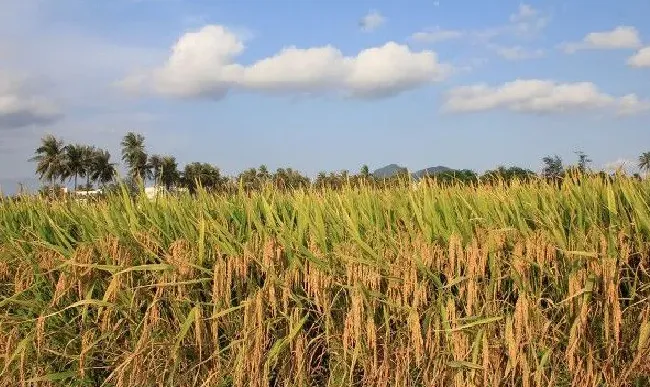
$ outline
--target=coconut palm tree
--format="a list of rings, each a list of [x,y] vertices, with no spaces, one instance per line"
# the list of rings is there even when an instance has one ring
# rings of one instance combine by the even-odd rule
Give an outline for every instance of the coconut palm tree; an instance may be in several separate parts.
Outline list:
[[[148,159],[145,151],[144,142],[145,138],[141,134],[137,134],[129,131],[123,138],[121,142],[122,150],[122,159],[127,165],[129,169],[129,176],[134,179],[139,178],[143,180],[150,176],[150,169],[147,162]]]
[[[195,193],[199,186],[207,190],[216,190],[223,187],[226,181],[226,179],[221,176],[219,168],[206,163],[194,162],[185,166],[183,174],[183,181],[185,185],[191,193]]]
[[[65,146],[63,140],[57,138],[52,135],[46,135],[41,140],[41,145],[36,149],[35,156],[29,159],[29,161],[37,162],[36,173],[41,180],[45,178],[51,185],[56,180],[63,180],[66,175],[65,171],[66,167]]]
[[[86,189],[90,191],[91,187],[92,176],[93,167],[94,163],[94,159],[97,153],[96,147],[88,145],[84,145],[82,148],[82,156],[83,174],[86,178]]]
[[[65,177],[74,177],[74,188],[76,192],[78,188],[77,180],[79,175],[83,176],[85,169],[84,150],[84,146],[79,144],[70,144],[65,147],[65,156],[66,160]]]
[[[639,156],[638,162],[639,162],[638,166],[641,170],[647,172],[645,173],[650,172],[650,152],[644,152],[643,154]]]
[[[178,170],[178,166],[175,157],[171,156],[163,156],[160,161],[160,173],[159,177],[160,181],[165,187],[168,191],[172,187],[177,184],[180,178],[180,174]]]
[[[151,174],[154,180],[154,186],[158,186],[161,176],[162,156],[155,154],[150,156],[149,155],[148,164],[148,168],[150,168]]]
[[[109,152],[105,150],[101,149],[96,149],[93,156],[92,161],[92,165],[90,175],[93,181],[98,181],[103,187],[107,183],[113,181],[116,175],[116,171],[115,164],[110,161],[111,156]]]

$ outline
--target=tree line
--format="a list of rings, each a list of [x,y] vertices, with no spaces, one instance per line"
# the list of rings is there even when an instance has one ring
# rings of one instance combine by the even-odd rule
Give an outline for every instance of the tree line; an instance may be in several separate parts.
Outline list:
[[[156,187],[163,187],[168,190],[184,189],[194,193],[199,186],[211,191],[220,191],[236,189],[257,190],[269,184],[278,189],[295,189],[313,186],[321,188],[337,189],[347,185],[380,185],[393,184],[409,176],[406,170],[388,178],[377,178],[371,174],[367,165],[362,166],[358,173],[353,174],[346,170],[338,172],[320,172],[313,181],[292,168],[279,168],[272,174],[265,165],[255,168],[249,168],[233,178],[223,176],[217,166],[202,162],[190,162],[180,170],[175,157],[171,155],[148,154],[145,147],[145,136],[129,131],[121,140],[121,160],[126,166],[127,174],[124,180],[130,188],[151,180]],[[107,150],[84,144],[65,144],[63,140],[51,135],[45,135],[30,161],[36,162],[36,173],[42,181],[52,186],[72,180],[75,191],[81,189],[90,190],[96,185],[105,189],[115,188],[117,181],[117,163],[113,162]],[[447,171],[423,178],[435,179],[438,183],[509,182],[516,179],[521,181],[540,178],[561,179],[569,175],[593,173],[588,167],[592,161],[584,152],[576,152],[577,163],[565,167],[562,158],[556,155],[548,156],[542,159],[544,166],[540,176],[527,168],[499,166],[480,175],[469,169]],[[638,158],[638,167],[645,172],[650,171],[650,152],[645,152]],[[85,179],[86,185],[79,185],[79,178]]]

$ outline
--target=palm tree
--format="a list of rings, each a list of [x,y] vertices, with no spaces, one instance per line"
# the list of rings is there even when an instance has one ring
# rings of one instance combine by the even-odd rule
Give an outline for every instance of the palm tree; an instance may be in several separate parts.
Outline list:
[[[107,183],[113,181],[116,175],[116,171],[115,164],[110,161],[111,156],[109,152],[105,150],[101,149],[97,149],[94,153],[92,165],[90,173],[91,177],[93,181],[98,181],[103,187]]]
[[[183,181],[184,183],[191,193],[195,193],[200,186],[207,190],[215,190],[222,187],[225,183],[226,179],[221,176],[219,168],[218,168],[207,163],[194,162],[185,166],[183,174]]]
[[[58,179],[63,180],[66,174],[65,171],[66,166],[65,147],[63,140],[58,139],[52,135],[46,135],[41,140],[41,144],[36,150],[36,155],[28,160],[37,162],[36,173],[40,179],[46,179],[51,184]]]
[[[154,155],[149,156],[148,166],[152,173],[151,177],[152,176],[154,180],[154,186],[158,186],[161,175],[162,160],[162,156],[156,154]]]
[[[76,192],[78,187],[77,180],[78,176],[83,175],[85,166],[84,157],[84,146],[77,144],[70,144],[65,147],[66,166],[65,170],[66,174],[66,177],[74,177],[74,189]]]
[[[123,138],[121,142],[122,150],[122,159],[127,165],[129,169],[129,176],[134,179],[139,178],[144,180],[151,174],[147,164],[147,155],[145,151],[144,142],[145,138],[141,134],[137,134],[129,131]]]
[[[178,166],[175,157],[171,156],[163,156],[160,161],[160,181],[165,187],[168,190],[175,185],[176,185],[180,178],[180,174],[178,170]]]
[[[647,172],[645,173],[650,172],[650,152],[644,152],[643,154],[639,156],[638,162],[639,162],[638,166],[640,170]]]
[[[97,149],[93,146],[87,145],[82,146],[82,154],[83,174],[86,178],[86,189],[89,190],[91,189],[91,176],[93,168],[94,160],[97,153]]]

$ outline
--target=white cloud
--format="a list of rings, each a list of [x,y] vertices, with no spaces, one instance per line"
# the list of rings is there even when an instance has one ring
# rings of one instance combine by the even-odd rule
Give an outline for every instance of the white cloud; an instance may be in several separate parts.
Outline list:
[[[212,25],[182,36],[173,47],[171,55],[164,65],[146,73],[132,75],[121,82],[121,86],[134,91],[148,89],[159,94],[180,97],[196,97],[221,98],[231,89],[254,91],[316,93],[334,91],[353,96],[367,98],[387,96],[446,78],[452,67],[439,62],[436,53],[428,50],[413,52],[407,46],[389,42],[382,46],[362,50],[355,56],[346,56],[338,49],[332,46],[306,48],[286,47],[274,56],[261,59],[248,66],[236,63],[235,58],[244,51],[244,45],[238,37],[222,26]]]
[[[483,31],[488,35],[497,35],[505,33],[510,33],[519,36],[533,36],[538,34],[549,24],[549,17],[543,14],[532,6],[527,4],[520,4],[517,13],[511,14],[509,19],[510,24],[500,28]]]
[[[498,55],[508,60],[523,60],[540,58],[544,56],[544,50],[540,49],[536,49],[532,50],[524,48],[520,46],[505,47],[497,45],[493,45],[492,48]]]
[[[482,29],[462,31],[464,30],[445,29],[438,27],[425,29],[410,36],[410,40],[422,43],[435,43],[448,40],[463,38],[468,38],[479,44],[484,44],[501,37],[512,39],[528,39],[536,37],[545,29],[550,20],[549,16],[530,5],[526,4],[521,4],[515,13],[511,14],[508,20],[502,24]]]
[[[639,50],[635,55],[629,58],[627,63],[631,66],[640,68],[641,67],[650,67],[650,46],[648,46]]]
[[[372,32],[378,28],[386,22],[386,18],[377,11],[371,11],[360,20],[359,24],[362,30],[366,32]]]
[[[650,111],[650,101],[644,100],[639,100],[638,96],[634,94],[628,94],[628,95],[621,97],[618,102],[618,113],[621,115],[631,115],[647,111]]]
[[[474,44],[489,45],[498,38],[502,38],[510,40],[528,40],[539,36],[547,26],[550,20],[548,15],[528,4],[521,4],[516,12],[510,15],[508,20],[502,24],[481,29],[471,30],[466,30],[446,29],[439,26],[432,28],[426,28],[418,32],[412,34],[408,39],[411,41],[421,43],[435,43],[463,38],[469,40]],[[535,51],[528,51],[524,52],[520,47],[515,53],[513,50],[503,50],[502,56],[506,56],[510,59],[521,59],[541,56],[539,50]]]
[[[172,49],[172,53],[163,67],[156,69],[153,73],[153,85],[156,91],[162,94],[171,94],[179,96],[187,96],[210,95],[216,97],[222,97],[232,85],[240,79],[244,70],[242,66],[233,63],[235,57],[244,50],[244,45],[237,37],[225,28],[220,26],[207,26],[197,32],[190,32],[183,35]]]
[[[451,40],[460,38],[464,36],[463,32],[455,30],[445,30],[438,27],[431,29],[426,29],[422,31],[414,33],[410,36],[410,40],[416,41],[422,43],[435,43],[443,41]]]
[[[641,40],[638,32],[635,27],[627,26],[620,26],[610,31],[594,32],[588,34],[583,38],[581,42],[575,42],[565,43],[560,46],[566,53],[573,53],[579,50],[598,49],[604,50],[619,49],[628,49],[639,48],[641,45]]]
[[[352,64],[350,73],[345,77],[345,86],[352,94],[365,97],[388,96],[432,82],[443,80],[451,70],[450,66],[438,63],[437,55],[433,51],[412,52],[408,47],[393,42],[389,42],[382,46],[363,50],[355,57],[346,59]]]
[[[274,56],[260,60],[245,69],[243,73],[243,78],[239,81],[249,88],[261,90],[296,91],[303,91],[307,92],[313,88],[320,89],[326,89],[330,87],[339,87],[338,82],[345,78],[349,65],[340,51],[331,46],[303,49],[293,47],[286,48]]]
[[[0,129],[10,129],[24,127],[32,125],[45,125],[53,123],[62,117],[58,109],[51,101],[46,98],[37,96],[33,87],[27,79],[16,76],[16,74],[8,74],[0,72]]]
[[[591,82],[562,83],[549,80],[528,79],[509,82],[497,87],[491,87],[485,84],[479,84],[454,88],[447,93],[443,107],[443,111],[454,112],[463,112],[482,111],[494,109],[506,109],[519,112],[534,113],[557,113],[600,108],[612,109],[619,114],[632,114],[648,110],[650,101],[640,101],[634,93],[618,98],[602,92]]]
[[[527,20],[538,15],[540,13],[530,5],[526,4],[520,4],[519,8],[517,13],[510,15],[510,22],[516,23]]]

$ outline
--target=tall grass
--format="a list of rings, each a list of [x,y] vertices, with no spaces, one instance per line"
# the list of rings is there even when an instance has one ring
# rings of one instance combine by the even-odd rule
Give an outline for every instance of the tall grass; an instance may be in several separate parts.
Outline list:
[[[32,199],[0,202],[0,385],[141,386],[434,386],[649,385],[650,377],[650,182],[621,178],[611,182],[593,177],[556,186],[539,181],[528,184],[442,187],[432,184],[414,190],[407,186],[388,189],[348,188],[338,191],[265,191],[224,196],[206,194],[134,201],[124,194],[99,203],[51,202]]]

